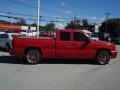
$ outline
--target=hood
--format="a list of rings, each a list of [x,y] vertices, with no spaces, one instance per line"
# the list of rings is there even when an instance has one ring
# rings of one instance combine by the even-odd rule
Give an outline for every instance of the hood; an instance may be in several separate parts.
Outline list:
[[[103,44],[106,45],[104,44],[108,45],[112,45],[114,44],[106,41],[96,40],[91,40],[95,43],[99,44]]]
[[[116,48],[116,46],[112,43],[104,41],[96,40],[92,40],[93,43],[95,48],[99,49],[100,48],[105,48],[111,50],[115,50]]]

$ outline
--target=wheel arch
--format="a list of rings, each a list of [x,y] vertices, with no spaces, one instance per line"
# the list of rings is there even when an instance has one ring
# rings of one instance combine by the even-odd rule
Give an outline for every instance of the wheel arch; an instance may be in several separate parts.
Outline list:
[[[9,45],[9,46],[11,45],[7,42],[6,41],[5,45]]]
[[[8,46],[10,50],[12,47],[9,42],[6,42],[5,45],[5,49],[7,45]]]
[[[111,57],[111,53],[110,50],[105,48],[100,48],[102,49],[98,49],[96,55],[97,56],[100,51],[108,51]]]

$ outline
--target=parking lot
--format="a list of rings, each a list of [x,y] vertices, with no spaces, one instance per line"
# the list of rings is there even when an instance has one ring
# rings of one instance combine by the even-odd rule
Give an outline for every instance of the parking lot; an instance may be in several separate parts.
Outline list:
[[[119,86],[120,82],[120,56],[119,52],[120,50],[120,46],[117,46],[118,55],[116,59],[111,59],[110,63],[107,65],[96,65],[94,62],[85,60],[79,60],[81,61],[75,60],[66,61],[62,60],[48,60],[36,65],[29,65],[24,63],[24,61],[21,61],[18,59],[9,55],[9,53],[2,49],[0,51],[0,90],[119,90],[120,88]]]

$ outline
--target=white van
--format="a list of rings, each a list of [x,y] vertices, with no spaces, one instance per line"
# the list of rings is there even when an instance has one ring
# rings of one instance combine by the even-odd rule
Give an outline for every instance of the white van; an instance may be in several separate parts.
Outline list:
[[[21,30],[20,34],[27,36],[37,36],[37,32],[36,31],[28,30]]]
[[[37,32],[36,31],[26,30],[21,30],[20,34],[27,36],[37,36]]]

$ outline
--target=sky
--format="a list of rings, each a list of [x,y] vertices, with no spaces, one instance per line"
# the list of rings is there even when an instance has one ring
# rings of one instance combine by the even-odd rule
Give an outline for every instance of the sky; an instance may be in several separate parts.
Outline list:
[[[81,19],[88,19],[88,22],[93,23],[100,23],[106,19],[106,15],[107,11],[109,14],[109,18],[119,18],[120,16],[120,0],[40,0],[40,8],[41,24],[43,24],[43,25],[51,21],[56,21],[54,22],[58,24],[57,25],[62,27],[64,25],[76,16],[76,18]],[[29,23],[33,23],[37,17],[37,0],[0,0],[0,15],[4,15],[11,16],[19,17],[27,19],[28,24]],[[0,16],[0,20],[6,20],[14,22],[16,22],[16,20],[12,18],[13,19],[9,18],[3,17]]]

